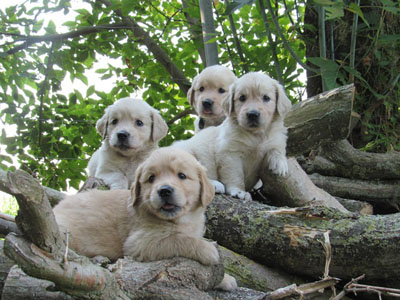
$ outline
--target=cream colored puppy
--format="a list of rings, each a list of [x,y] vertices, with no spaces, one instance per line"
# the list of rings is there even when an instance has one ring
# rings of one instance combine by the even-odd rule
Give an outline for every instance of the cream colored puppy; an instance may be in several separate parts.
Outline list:
[[[225,66],[218,65],[214,65],[206,68],[193,79],[192,85],[187,94],[190,105],[194,108],[199,117],[195,120],[195,130],[196,134],[200,130],[212,126],[217,126],[221,124],[225,118],[225,114],[222,105],[223,100],[226,96],[229,90],[229,86],[237,79],[234,73]]]
[[[138,261],[151,261],[180,256],[196,260],[204,264],[209,265],[218,263],[220,259],[216,247],[210,242],[202,238],[205,230],[205,209],[214,197],[214,189],[207,177],[204,169],[193,156],[183,150],[168,147],[155,150],[137,170],[136,178],[131,190],[116,190],[108,191],[92,190],[67,197],[54,208],[56,219],[61,229],[69,232],[69,246],[79,253],[91,257],[99,255],[115,260],[125,255],[131,256]],[[234,278],[226,274],[224,278],[217,288],[231,290],[237,286]]]
[[[160,115],[158,111],[141,99],[123,98],[106,108],[104,115],[96,122],[96,128],[103,138],[103,144],[93,155],[88,163],[89,175],[101,179],[112,189],[128,189],[134,179],[134,174],[137,167],[152,151],[158,147],[158,141],[166,135],[168,129],[167,125]]]
[[[203,130],[188,140],[176,142],[174,146],[182,148],[193,154],[206,168],[208,177],[213,180],[216,192],[224,193],[240,199],[250,200],[251,196],[247,191],[251,190],[258,181],[258,172],[264,158],[268,160],[270,169],[275,173],[282,176],[287,174],[288,170],[286,155],[287,130],[283,124],[284,117],[291,107],[291,102],[287,97],[283,88],[277,81],[264,74],[252,72],[244,75],[232,84],[228,96],[224,102],[224,106],[227,116],[224,122],[217,127],[210,127]]]

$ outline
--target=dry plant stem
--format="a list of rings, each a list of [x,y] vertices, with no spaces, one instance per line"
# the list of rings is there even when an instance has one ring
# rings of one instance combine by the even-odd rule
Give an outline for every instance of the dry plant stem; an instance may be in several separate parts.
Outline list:
[[[336,278],[327,277],[325,279],[318,281],[297,286],[296,283],[283,288],[278,289],[270,293],[266,297],[262,298],[266,300],[271,300],[282,299],[289,296],[298,295],[302,296],[308,294],[310,294],[326,288],[333,288],[339,280]]]

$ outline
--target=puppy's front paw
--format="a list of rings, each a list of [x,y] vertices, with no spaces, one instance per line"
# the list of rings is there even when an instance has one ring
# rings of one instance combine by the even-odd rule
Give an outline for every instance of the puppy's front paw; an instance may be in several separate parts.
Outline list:
[[[237,198],[243,200],[249,201],[252,200],[251,194],[238,188],[231,188],[228,192],[227,194],[231,195],[232,197]]]
[[[225,272],[223,280],[214,288],[219,289],[226,291],[231,291],[235,290],[238,286],[237,285],[236,279],[230,275],[226,273]]]
[[[220,194],[224,194],[225,192],[225,186],[220,182],[216,180],[210,180],[213,186],[214,186],[215,192],[216,193]]]
[[[197,251],[198,259],[202,264],[207,265],[214,265],[218,263],[219,263],[220,259],[219,253],[216,246],[212,243],[204,240],[201,240],[200,244],[198,246]]]
[[[278,154],[272,154],[269,158],[269,168],[272,172],[273,173],[280,176],[287,176],[288,174],[288,164],[287,159],[285,156]]]

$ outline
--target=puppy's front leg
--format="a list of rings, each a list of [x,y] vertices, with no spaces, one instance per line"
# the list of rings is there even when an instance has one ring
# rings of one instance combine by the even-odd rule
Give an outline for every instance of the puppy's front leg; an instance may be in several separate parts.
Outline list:
[[[124,244],[124,255],[132,256],[135,259],[139,261],[151,261],[158,260],[180,256],[199,261],[201,263],[205,265],[211,265],[219,263],[220,258],[217,249],[214,244],[203,239],[194,237],[179,233],[163,235],[156,237],[151,234],[146,234],[141,231],[130,234]]]
[[[225,186],[226,194],[230,195],[233,197],[246,200],[252,200],[250,193],[246,192],[245,189],[244,171],[243,170],[242,160],[240,156],[229,153],[228,154],[217,156],[218,174],[218,178]]]
[[[272,172],[273,173],[280,176],[287,176],[288,174],[288,164],[287,159],[285,155],[285,151],[282,151],[279,149],[274,148],[274,149],[269,150],[266,155],[266,160],[267,158],[269,168]]]
[[[122,174],[118,172],[106,172],[104,173],[100,173],[96,176],[102,179],[104,179],[103,180],[107,186],[109,186],[111,190],[118,189],[129,189],[128,182],[128,178]]]

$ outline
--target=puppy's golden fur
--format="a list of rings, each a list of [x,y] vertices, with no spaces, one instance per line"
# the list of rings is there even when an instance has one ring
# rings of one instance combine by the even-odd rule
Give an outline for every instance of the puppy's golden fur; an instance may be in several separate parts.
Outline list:
[[[237,79],[234,73],[225,66],[218,65],[214,65],[206,68],[193,79],[192,85],[187,94],[187,97],[191,105],[195,110],[199,117],[195,122],[195,133],[202,129],[211,126],[217,126],[222,123],[225,118],[225,114],[222,105],[223,100],[226,96],[229,90],[229,86]]]
[[[270,170],[279,175],[287,175],[288,169],[286,151],[287,130],[283,124],[284,117],[290,108],[291,103],[280,84],[265,74],[252,72],[244,75],[232,84],[228,95],[223,104],[227,117],[221,125],[204,129],[188,140],[176,142],[174,146],[182,148],[193,154],[206,168],[208,177],[213,180],[216,192],[225,193],[241,199],[252,199],[248,192],[256,183],[258,179],[258,172],[264,158],[268,160]]]
[[[165,122],[160,115],[157,110],[153,108],[144,101],[139,99],[123,98],[106,108],[104,115],[97,121],[96,126],[97,130],[103,137],[103,144],[93,155],[88,163],[89,176],[100,178],[112,189],[128,189],[133,181],[135,171],[138,166],[149,154],[152,151],[158,147],[158,141],[166,135],[168,128]]]
[[[193,156],[183,150],[167,147],[154,151],[138,168],[134,185],[131,190],[113,190],[107,191],[91,190],[67,197],[54,208],[54,213],[61,230],[69,233],[69,246],[79,253],[91,257],[100,255],[115,260],[125,255],[131,256],[138,261],[151,261],[180,256],[196,260],[207,265],[219,263],[219,253],[214,245],[202,238],[205,230],[205,209],[212,200],[215,194],[213,186],[207,177],[204,169]],[[224,279],[216,288],[227,290],[231,290],[237,287],[235,279],[225,273]]]

